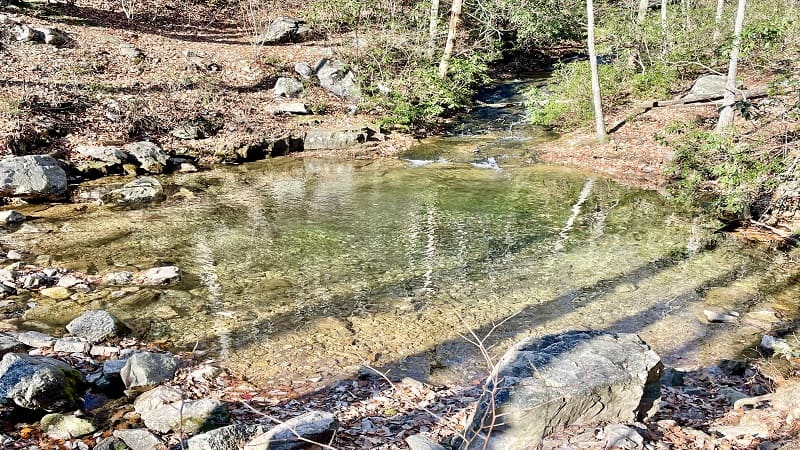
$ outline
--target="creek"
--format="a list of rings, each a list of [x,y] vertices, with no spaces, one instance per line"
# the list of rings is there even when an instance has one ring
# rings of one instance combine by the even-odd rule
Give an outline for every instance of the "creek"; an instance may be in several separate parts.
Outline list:
[[[176,349],[205,349],[233,372],[265,385],[301,381],[322,382],[351,374],[365,364],[388,371],[393,378],[407,375],[442,384],[485,377],[486,363],[472,340],[490,335],[483,344],[495,355],[518,338],[573,329],[600,329],[638,333],[670,364],[692,365],[739,356],[773,326],[771,316],[796,317],[800,308],[798,251],[783,252],[720,234],[693,213],[674,207],[658,192],[629,188],[591,173],[534,164],[536,149],[552,142],[552,134],[525,124],[518,91],[530,82],[509,81],[482,93],[482,100],[493,106],[479,108],[457,122],[449,134],[425,140],[399,159],[367,161],[282,158],[162,178],[174,194],[165,202],[133,211],[93,207],[34,207],[26,213],[34,218],[14,233],[3,236],[3,243],[39,255],[49,255],[57,264],[96,274],[174,264],[183,271],[181,284],[157,288],[111,287],[65,300],[36,299],[37,305],[25,313],[23,327],[63,334],[63,324],[86,309],[104,308],[128,323],[135,333],[148,340],[167,342]],[[739,312],[737,324],[708,324],[702,316],[705,309]]]

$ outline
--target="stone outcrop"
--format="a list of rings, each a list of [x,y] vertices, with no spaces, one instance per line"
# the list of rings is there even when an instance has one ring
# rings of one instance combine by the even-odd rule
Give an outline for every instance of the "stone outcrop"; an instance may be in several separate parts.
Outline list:
[[[85,382],[82,374],[68,365],[58,360],[50,358],[23,354],[10,353],[5,355],[0,363],[0,403],[9,401],[24,408],[53,412],[70,410],[76,407],[78,402],[78,387]]]
[[[305,134],[304,141],[304,150],[312,150],[344,149],[366,141],[369,136],[367,129],[363,128],[361,129],[314,129],[310,130]]]
[[[501,359],[486,382],[485,391],[465,430],[466,441],[460,442],[459,449],[490,449],[535,448],[542,438],[552,432],[573,424],[589,424],[601,422],[627,422],[641,419],[655,411],[660,394],[660,378],[662,365],[658,356],[637,335],[600,332],[568,332],[563,334],[526,339],[513,346]],[[502,416],[501,425],[493,425],[493,420]]]
[[[67,191],[67,179],[66,174],[56,159],[45,155],[32,155],[28,156],[8,157],[0,161],[0,195],[4,196],[37,199],[56,200],[63,199]]]

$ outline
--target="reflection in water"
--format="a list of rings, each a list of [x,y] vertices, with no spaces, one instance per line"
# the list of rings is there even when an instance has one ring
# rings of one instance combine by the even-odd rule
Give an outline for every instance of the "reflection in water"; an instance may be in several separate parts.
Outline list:
[[[576,328],[609,329],[639,332],[664,355],[708,334],[708,326],[699,321],[708,291],[724,286],[747,294],[714,300],[728,308],[741,308],[757,299],[785,298],[790,289],[762,293],[763,273],[792,266],[791,257],[782,263],[735,242],[724,242],[717,249],[692,253],[685,251],[694,231],[691,217],[669,207],[656,193],[629,189],[571,170],[504,163],[503,172],[475,169],[468,160],[462,163],[438,163],[410,170],[402,160],[377,163],[275,160],[258,164],[176,176],[175,183],[197,191],[195,198],[171,201],[140,211],[93,210],[59,221],[33,220],[28,228],[8,236],[15,244],[63,262],[84,261],[100,273],[119,270],[115,265],[149,267],[161,259],[176,263],[185,275],[184,283],[169,289],[157,301],[136,301],[137,292],[119,300],[103,290],[91,296],[93,304],[124,316],[149,339],[169,339],[179,347],[200,347],[217,353],[233,371],[259,381],[308,376],[336,376],[363,362],[388,367],[400,361],[428,361],[421,376],[466,379],[484,368],[458,336],[465,323],[482,332],[509,315],[518,314],[496,334],[498,348],[520,336]],[[61,311],[49,318],[43,311],[39,318],[60,327],[66,316]],[[57,307],[80,312],[87,304],[67,299]],[[680,352],[687,360],[707,350],[702,347]],[[166,317],[161,312],[165,302],[178,313]]]

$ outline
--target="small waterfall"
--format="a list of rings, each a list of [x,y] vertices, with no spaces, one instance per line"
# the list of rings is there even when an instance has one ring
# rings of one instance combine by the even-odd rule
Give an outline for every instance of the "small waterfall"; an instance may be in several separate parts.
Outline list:
[[[572,214],[568,219],[564,227],[559,234],[559,237],[554,246],[556,252],[562,251],[568,238],[569,233],[573,227],[575,222],[581,211],[582,206],[588,198],[591,193],[595,180],[594,178],[590,178],[585,183],[576,203],[572,207]]]
[[[207,289],[209,304],[215,314],[214,325],[214,329],[218,337],[220,346],[220,356],[224,359],[229,355],[232,345],[229,327],[223,318],[227,315],[224,309],[224,305],[222,287],[219,281],[214,257],[205,237],[200,236],[195,247],[195,263],[199,271],[201,283]]]

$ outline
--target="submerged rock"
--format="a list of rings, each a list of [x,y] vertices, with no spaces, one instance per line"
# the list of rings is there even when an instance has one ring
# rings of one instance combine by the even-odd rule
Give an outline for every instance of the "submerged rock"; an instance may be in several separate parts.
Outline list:
[[[117,335],[121,332],[121,328],[116,318],[106,311],[102,310],[96,310],[92,311],[87,311],[74,319],[66,325],[66,329],[74,336],[81,338],[93,344]]]
[[[84,383],[83,375],[63,362],[51,358],[21,354],[6,354],[0,362],[0,402],[13,401],[16,405],[30,409],[50,411],[63,411],[76,408],[78,400],[78,386]]]
[[[46,297],[51,298],[57,300],[61,300],[66,299],[70,297],[71,293],[68,289],[60,286],[53,286],[55,287],[46,288],[41,290],[40,294]]]
[[[568,332],[562,334],[524,340],[513,346],[503,357],[487,380],[484,394],[465,431],[466,441],[459,444],[460,449],[486,449],[535,448],[544,436],[571,424],[590,424],[604,421],[627,422],[643,418],[655,411],[660,394],[660,380],[662,365],[659,358],[637,335],[599,332]],[[503,416],[502,425],[493,425],[492,420],[499,415]]]
[[[332,413],[320,411],[312,411],[296,417],[276,426],[265,433],[257,436],[245,445],[244,450],[291,450],[309,447],[309,443],[298,438],[298,435],[307,440],[324,444],[329,444],[338,428],[339,423]]]
[[[178,367],[178,360],[170,354],[146,352],[141,352],[133,355],[127,360],[120,373],[121,378],[127,389],[138,388],[147,388],[158,385],[172,378]]]
[[[149,269],[140,274],[139,279],[141,284],[148,285],[162,285],[180,281],[181,272],[179,268],[175,266],[163,266]]]
[[[163,199],[163,187],[157,179],[150,177],[142,177],[125,185],[121,188],[113,190],[102,197],[102,202],[106,204],[127,205],[143,204],[161,200]]]
[[[0,195],[4,196],[15,197],[56,200],[63,199],[67,190],[67,179],[66,174],[56,159],[45,155],[8,157],[0,161]]]

